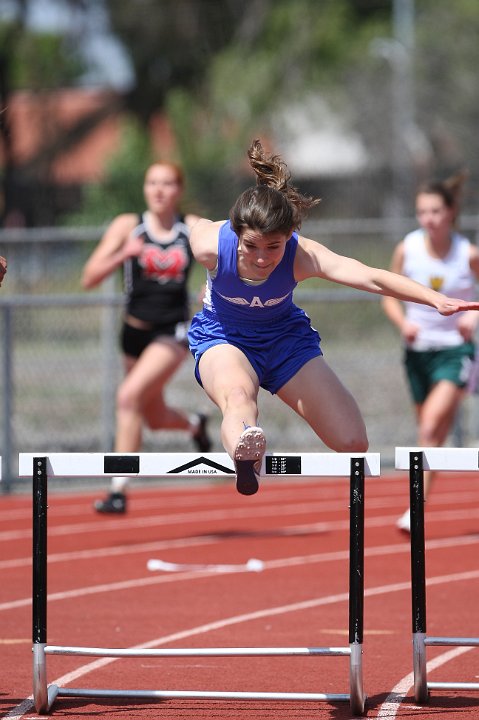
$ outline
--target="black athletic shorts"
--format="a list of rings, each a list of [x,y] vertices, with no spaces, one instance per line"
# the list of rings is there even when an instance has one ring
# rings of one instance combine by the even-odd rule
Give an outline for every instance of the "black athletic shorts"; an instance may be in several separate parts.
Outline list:
[[[163,325],[156,325],[149,329],[140,329],[123,322],[120,337],[120,346],[125,355],[138,358],[147,346],[152,343],[159,340],[163,337],[171,337],[186,348],[188,348],[187,335],[189,324],[186,322],[174,323]]]

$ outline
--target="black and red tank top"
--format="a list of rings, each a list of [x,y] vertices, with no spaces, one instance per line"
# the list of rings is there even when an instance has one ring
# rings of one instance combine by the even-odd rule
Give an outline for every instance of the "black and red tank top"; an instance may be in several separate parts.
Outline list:
[[[179,216],[172,229],[172,238],[166,241],[156,238],[149,234],[143,214],[139,219],[139,224],[134,228],[133,233],[144,240],[144,245],[140,256],[129,258],[124,264],[124,283],[127,300],[126,305],[127,313],[141,320],[157,325],[183,322],[189,319],[189,308],[187,282],[193,259],[192,252],[189,243],[189,228]]]

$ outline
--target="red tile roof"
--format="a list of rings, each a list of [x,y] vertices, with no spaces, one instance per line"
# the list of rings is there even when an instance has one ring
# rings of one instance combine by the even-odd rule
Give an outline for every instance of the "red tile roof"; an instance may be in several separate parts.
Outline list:
[[[121,96],[111,91],[88,89],[64,89],[56,91],[40,92],[21,91],[12,95],[7,110],[10,129],[14,164],[23,166],[35,164],[36,168],[47,167],[47,156],[39,157],[39,151],[46,146],[56,149],[56,158],[52,163],[48,175],[49,179],[62,184],[93,182],[101,178],[108,160],[114,152],[118,150],[121,136]],[[173,138],[166,119],[159,114],[152,120],[151,127],[153,146],[159,155],[172,154]],[[84,124],[76,142],[68,145],[62,142],[63,130],[84,120]],[[98,122],[90,127],[87,117],[97,113]],[[4,150],[0,143],[0,167],[4,162]]]

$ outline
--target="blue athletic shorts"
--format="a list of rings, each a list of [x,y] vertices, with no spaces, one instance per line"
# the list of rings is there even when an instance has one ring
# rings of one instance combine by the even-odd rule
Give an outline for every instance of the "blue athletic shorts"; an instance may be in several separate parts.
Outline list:
[[[274,394],[290,380],[308,361],[323,354],[320,348],[320,336],[312,326],[309,318],[302,309],[294,306],[286,314],[273,321],[263,322],[252,320],[250,324],[234,323],[229,324],[218,320],[216,315],[207,310],[203,310],[195,315],[192,321],[188,335],[190,349],[195,360],[195,376],[199,384],[202,384],[198,367],[200,359],[206,350],[218,344],[230,344],[238,348],[244,353],[257,375],[260,386]]]

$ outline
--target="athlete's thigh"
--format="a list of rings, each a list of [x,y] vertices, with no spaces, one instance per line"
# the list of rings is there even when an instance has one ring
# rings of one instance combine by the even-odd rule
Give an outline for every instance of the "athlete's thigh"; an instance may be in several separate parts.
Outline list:
[[[452,424],[458,407],[464,395],[465,391],[449,380],[440,380],[433,386],[421,407],[421,420],[433,426],[438,426],[444,423]]]
[[[243,352],[235,346],[225,343],[220,343],[209,348],[200,359],[198,368],[203,387],[207,394],[220,408],[224,407],[229,392],[234,388],[241,388],[249,397],[256,397],[259,389],[258,377],[253,367]]]
[[[363,420],[356,401],[324,359],[324,357],[316,357],[307,362],[290,381],[283,386],[277,393],[280,398],[305,419],[318,436],[330,447],[336,448],[338,444],[347,441],[347,435],[357,441],[362,438],[366,442],[366,432]]]
[[[164,385],[176,371],[187,355],[186,348],[172,338],[166,337],[156,340],[148,345],[130,369],[122,384],[124,389],[131,393],[145,398],[159,392]]]

